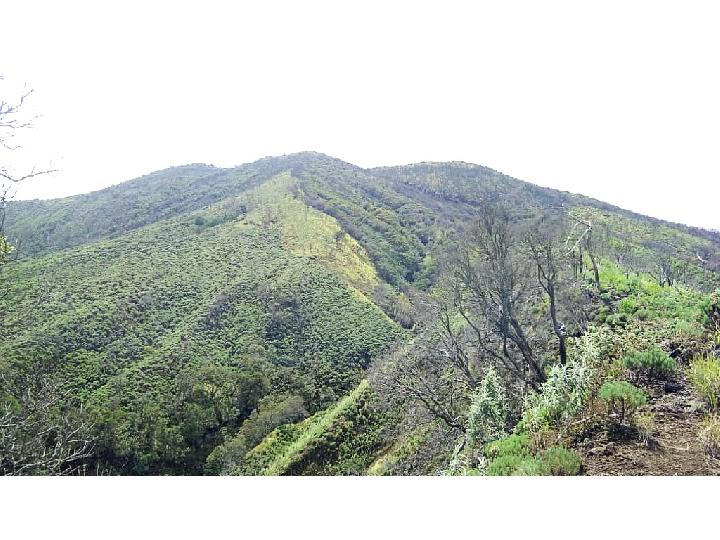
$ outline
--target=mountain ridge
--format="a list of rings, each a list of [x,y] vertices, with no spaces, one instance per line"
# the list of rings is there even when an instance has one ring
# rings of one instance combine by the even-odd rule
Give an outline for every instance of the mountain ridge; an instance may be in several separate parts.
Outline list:
[[[481,188],[483,181],[503,184],[497,189],[533,191],[537,197],[545,197],[557,204],[583,204],[687,231],[715,242],[720,242],[720,232],[674,222],[645,215],[576,193],[538,186],[529,182],[511,177],[486,166],[462,161],[440,162],[422,162],[405,165],[364,168],[319,152],[305,151],[279,156],[270,156],[230,168],[221,168],[206,164],[188,164],[166,168],[92,192],[47,200],[11,201],[7,209],[7,229],[11,238],[19,245],[21,256],[25,253],[34,254],[71,246],[107,236],[115,236],[157,220],[200,208],[249,189],[266,181],[283,170],[296,171],[299,176],[317,174],[318,169],[337,169],[343,173],[360,174],[389,183],[404,174],[414,173],[418,176],[435,174],[439,171],[464,171],[475,177],[466,179],[468,190]],[[102,218],[110,213],[113,207],[119,207],[117,214],[123,213],[127,224],[103,229]],[[94,222],[86,231],[74,231],[75,238],[58,239],[57,227],[62,223],[65,237],[80,217],[85,223]],[[154,214],[159,206],[167,205],[169,201],[175,201],[172,207]],[[460,179],[455,177],[447,180],[456,187]],[[412,183],[413,178],[404,179],[405,184]],[[456,196],[457,194],[440,193],[444,196]],[[142,208],[137,207],[141,199]]]
[[[541,185],[509,175],[491,167],[484,165],[462,160],[413,162],[404,164],[363,167],[318,151],[307,150],[273,156],[267,156],[230,167],[219,167],[212,164],[199,162],[175,165],[154,171],[135,178],[120,181],[106,187],[87,192],[60,197],[55,197],[47,199],[36,198],[30,199],[20,199],[8,202],[11,206],[16,204],[64,201],[94,195],[150,180],[154,177],[188,169],[205,168],[209,175],[213,173],[234,171],[247,167],[284,160],[293,160],[305,158],[318,159],[341,164],[346,167],[362,171],[366,173],[391,173],[399,170],[416,168],[425,166],[436,167],[455,167],[473,169],[479,169],[490,174],[497,175],[542,189],[547,190],[574,197],[581,197],[590,201],[604,205],[614,210],[620,210],[636,216],[675,226],[679,226],[716,235],[720,238],[720,231],[710,228],[688,224],[648,215],[592,197],[583,194],[579,192],[560,189]]]

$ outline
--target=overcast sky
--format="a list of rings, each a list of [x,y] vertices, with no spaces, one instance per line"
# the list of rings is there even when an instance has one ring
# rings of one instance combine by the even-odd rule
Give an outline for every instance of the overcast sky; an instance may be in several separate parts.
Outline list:
[[[365,167],[425,161],[459,160],[482,164],[533,183],[586,194],[639,212],[679,222],[720,229],[720,33],[712,2],[593,2],[486,2],[328,2],[290,1],[157,3],[5,1],[0,26],[0,72],[14,84],[28,83],[35,90],[31,105],[42,116],[14,159],[59,168],[54,176],[25,183],[17,196],[47,198],[90,191],[169,166],[195,162],[232,166],[267,156],[306,150],[319,151]]]

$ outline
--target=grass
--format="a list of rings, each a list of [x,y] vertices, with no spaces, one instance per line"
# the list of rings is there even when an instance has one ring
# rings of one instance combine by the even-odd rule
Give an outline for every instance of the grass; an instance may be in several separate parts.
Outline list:
[[[258,474],[272,476],[282,475],[307,449],[332,427],[334,423],[358,401],[361,396],[369,390],[368,380],[363,380],[351,393],[341,399],[336,405],[301,422],[294,431],[296,437],[288,444],[284,444],[279,448],[274,448],[281,439],[276,432],[270,433],[269,437],[248,453],[249,460],[256,459],[263,454],[276,454],[269,463],[256,473]]]
[[[692,360],[687,371],[688,377],[695,389],[708,403],[711,411],[717,410],[720,393],[720,359],[708,356],[706,357],[700,357]]]
[[[377,273],[364,248],[353,238],[345,233],[335,218],[307,206],[300,199],[293,196],[291,190],[299,189],[296,179],[286,172],[272,179],[243,198],[252,209],[246,217],[248,223],[259,225],[270,223],[279,231],[281,244],[290,252],[298,256],[316,259],[337,275],[341,276],[347,283],[365,292],[369,292],[380,283]]]
[[[616,327],[627,327],[647,338],[648,347],[658,341],[658,336],[666,337],[700,337],[704,331],[703,323],[705,319],[704,308],[707,296],[691,288],[682,285],[668,286],[660,286],[655,278],[647,274],[629,274],[619,265],[606,259],[600,259],[601,283],[606,291],[602,296],[607,300],[614,297],[621,297],[614,308],[616,312],[611,315],[605,305],[601,321]]]
[[[425,443],[426,438],[431,428],[427,425],[422,425],[407,433],[405,437],[397,441],[388,449],[377,457],[367,469],[367,475],[374,476],[379,476],[391,474],[397,464],[415,455],[420,446]]]
[[[699,434],[699,439],[705,450],[709,455],[716,458],[720,458],[720,417],[716,415],[712,416],[708,416],[703,422]]]

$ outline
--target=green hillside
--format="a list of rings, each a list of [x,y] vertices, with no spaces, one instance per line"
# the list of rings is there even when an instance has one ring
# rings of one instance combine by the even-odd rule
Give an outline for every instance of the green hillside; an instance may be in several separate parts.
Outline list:
[[[372,288],[378,280],[361,247],[347,239],[336,238],[339,227],[328,217],[294,206],[286,191],[289,175],[247,197],[142,228],[117,239],[107,240],[9,265],[2,277],[14,301],[3,304],[3,334],[12,338],[0,344],[4,366],[41,364],[72,402],[90,409],[101,435],[103,458],[121,471],[142,473],[202,471],[203,460],[223,430],[236,428],[268,394],[301,396],[309,413],[324,408],[354,387],[371,360],[402,334],[399,328],[359,290]]]
[[[458,474],[558,474],[596,465],[584,442],[611,432],[636,433],[638,425],[603,413],[602,385],[615,381],[631,382],[655,400],[665,382],[677,383],[691,396],[688,368],[699,357],[714,359],[720,346],[716,290],[720,285],[720,235],[641,216],[585,197],[538,187],[483,167],[462,163],[429,163],[366,170],[321,154],[303,153],[262,160],[230,169],[191,165],[164,170],[95,193],[49,201],[17,201],[7,207],[6,234],[20,254],[0,269],[0,399],[5,422],[0,435],[5,474]],[[626,357],[655,349],[675,360],[674,375],[662,380],[624,362]],[[576,426],[587,415],[598,420],[581,433]],[[492,303],[511,286],[511,304]]]

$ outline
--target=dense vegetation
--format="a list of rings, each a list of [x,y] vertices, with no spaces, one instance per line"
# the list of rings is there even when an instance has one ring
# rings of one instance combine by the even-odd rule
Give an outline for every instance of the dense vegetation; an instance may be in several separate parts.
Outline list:
[[[584,463],[576,443],[593,430],[640,433],[652,438],[652,419],[644,410],[647,388],[687,377],[707,402],[709,414],[701,435],[710,455],[717,452],[718,350],[720,346],[719,301],[711,292],[720,285],[720,235],[651,220],[583,197],[537,187],[482,167],[462,163],[430,164],[365,170],[319,154],[306,153],[262,160],[225,171],[201,164],[167,169],[96,193],[52,201],[13,202],[7,207],[6,235],[18,251],[0,270],[0,379],[2,471],[7,474],[519,474],[579,474]]]

